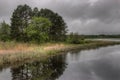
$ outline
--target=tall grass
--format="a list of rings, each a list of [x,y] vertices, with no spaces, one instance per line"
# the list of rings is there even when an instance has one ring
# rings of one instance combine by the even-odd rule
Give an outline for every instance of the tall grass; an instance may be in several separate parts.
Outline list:
[[[120,44],[120,42],[100,41],[88,41],[87,43],[83,44],[73,44],[57,43],[50,43],[38,44],[40,45],[36,44],[23,43],[11,42],[0,42],[0,63],[1,67],[3,65],[10,64],[8,65],[14,64],[18,62],[23,62],[33,60],[35,60],[39,58],[40,59],[42,59],[48,56],[55,54],[59,52],[63,52],[71,50],[80,49],[84,49],[95,48],[97,47],[111,45]]]

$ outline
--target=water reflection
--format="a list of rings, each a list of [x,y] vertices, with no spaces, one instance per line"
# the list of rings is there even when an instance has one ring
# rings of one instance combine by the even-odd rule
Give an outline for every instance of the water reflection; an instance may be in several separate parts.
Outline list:
[[[110,59],[104,59],[100,61],[95,61],[90,64],[92,64],[91,67],[93,73],[94,71],[94,77],[97,77],[97,79],[104,80],[120,80],[120,65],[119,67],[118,63],[112,63]],[[120,59],[119,58],[119,60],[120,60]],[[95,80],[95,79],[94,78],[94,80]]]
[[[67,67],[62,76],[58,79],[56,80],[120,80],[120,46],[113,46],[115,47],[99,48],[101,49],[92,50],[82,51],[77,54],[77,57],[73,55],[76,55],[74,54],[68,53],[67,58],[67,63],[68,63]]]
[[[12,78],[12,80],[54,80],[60,76],[61,74],[62,76],[64,69],[65,71],[66,65],[65,60],[65,56],[61,55],[59,55],[59,57],[52,56],[54,57],[52,57],[47,60],[43,61],[38,61],[30,64],[30,63],[25,64],[16,68],[11,68]]]
[[[32,63],[27,63],[23,65],[17,67],[13,67],[6,69],[4,69],[0,68],[1,72],[0,73],[0,80],[120,80],[120,45],[116,46],[103,47],[98,49],[84,50],[80,51],[80,50],[74,52],[74,51],[59,55],[50,57],[46,60],[42,61],[36,61]]]

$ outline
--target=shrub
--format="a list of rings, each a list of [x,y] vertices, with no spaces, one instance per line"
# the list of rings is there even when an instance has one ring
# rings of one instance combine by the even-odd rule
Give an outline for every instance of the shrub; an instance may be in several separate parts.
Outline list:
[[[67,42],[67,43],[80,44],[82,41],[82,44],[84,40],[82,38],[81,40],[78,34],[79,33],[72,33],[74,32],[70,33],[70,35],[68,35],[66,40]]]

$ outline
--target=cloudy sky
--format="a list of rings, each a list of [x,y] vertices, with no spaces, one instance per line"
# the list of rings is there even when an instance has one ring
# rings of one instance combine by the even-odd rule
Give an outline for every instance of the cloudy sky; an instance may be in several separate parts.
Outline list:
[[[120,0],[0,0],[0,21],[6,20],[5,21],[8,23],[10,23],[10,18],[12,13],[17,6],[17,5],[22,4],[27,4],[33,8],[36,7],[40,8],[38,9],[44,8],[48,8],[60,14],[64,19],[68,26],[69,31],[81,33],[79,34],[120,34]]]

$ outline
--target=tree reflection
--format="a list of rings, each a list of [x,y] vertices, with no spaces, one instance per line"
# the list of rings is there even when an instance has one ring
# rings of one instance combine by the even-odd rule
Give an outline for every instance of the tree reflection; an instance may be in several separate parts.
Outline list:
[[[48,59],[44,61],[37,61],[33,63],[27,63],[16,68],[11,68],[12,77],[13,79],[11,80],[53,80],[57,79],[61,74],[62,76],[64,69],[65,71],[66,66],[65,57],[64,55],[58,55],[60,56],[55,56],[51,57]]]

